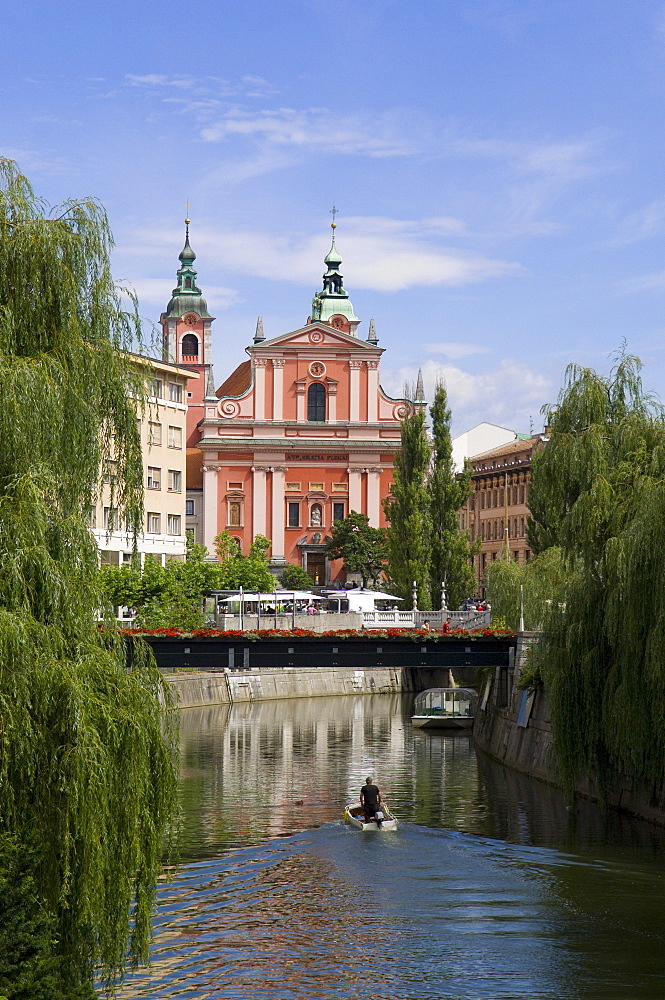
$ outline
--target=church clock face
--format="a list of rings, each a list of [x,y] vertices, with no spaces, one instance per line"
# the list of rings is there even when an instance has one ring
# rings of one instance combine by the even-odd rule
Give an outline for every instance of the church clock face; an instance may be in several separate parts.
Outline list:
[[[320,378],[325,375],[326,369],[325,365],[321,362],[315,361],[310,364],[309,368],[309,372],[312,377],[316,378]]]

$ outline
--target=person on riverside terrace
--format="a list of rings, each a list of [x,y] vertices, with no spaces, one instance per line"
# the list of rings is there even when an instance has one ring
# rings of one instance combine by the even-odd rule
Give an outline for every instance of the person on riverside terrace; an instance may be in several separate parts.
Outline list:
[[[366,784],[361,787],[360,794],[360,802],[364,810],[365,822],[368,823],[375,819],[380,830],[382,820],[377,818],[377,814],[381,801],[381,794],[378,786],[374,784],[371,776],[366,777]]]

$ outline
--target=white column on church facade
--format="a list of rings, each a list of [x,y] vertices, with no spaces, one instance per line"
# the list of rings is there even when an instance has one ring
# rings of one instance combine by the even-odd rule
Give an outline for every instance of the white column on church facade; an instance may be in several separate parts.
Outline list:
[[[267,363],[267,358],[252,358],[252,366],[254,370],[254,418],[258,420],[265,420],[265,371]]]
[[[273,561],[284,561],[285,545],[285,474],[288,468],[287,466],[273,466],[272,471],[272,532],[271,536]]]
[[[337,389],[338,385],[337,381],[327,378],[328,413],[327,419],[328,423],[337,423]]]
[[[286,359],[272,358],[273,374],[273,420],[283,420],[283,371]]]
[[[377,528],[380,526],[380,484],[381,468],[367,468],[367,509],[366,513],[369,519],[370,526]]]
[[[368,400],[367,405],[367,416],[368,422],[376,422],[378,418],[378,375],[379,363],[378,359],[371,359],[367,361],[368,370],[367,383]]]
[[[203,464],[202,468],[203,474],[203,541],[208,550],[208,555],[213,556],[215,551],[214,540],[218,533],[217,526],[218,505],[217,484],[218,467]]]
[[[354,511],[359,513],[363,513],[362,508],[362,469],[348,468],[349,482],[349,512]]]
[[[350,360],[350,421],[360,421],[360,371],[362,364],[362,360]]]
[[[266,487],[266,474],[269,467],[261,466],[252,466],[253,479],[252,490],[252,532],[254,537],[258,534],[268,536],[266,514],[266,502],[267,498]]]
[[[304,380],[299,380],[296,384],[296,398],[297,408],[296,417],[297,421],[305,421],[305,398],[306,388]]]

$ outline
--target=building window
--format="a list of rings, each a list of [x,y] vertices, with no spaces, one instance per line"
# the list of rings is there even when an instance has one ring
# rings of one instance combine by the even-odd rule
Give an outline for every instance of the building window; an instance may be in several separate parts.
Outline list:
[[[161,529],[161,515],[156,512],[147,512],[147,533],[160,533]]]
[[[168,475],[168,492],[181,492],[182,486],[182,473],[178,470],[169,470]]]
[[[188,333],[183,337],[181,345],[181,354],[192,357],[198,357],[199,349],[199,344],[198,339],[193,333]]]
[[[103,529],[110,531],[116,530],[119,528],[118,515],[117,509],[109,506],[103,508]]]
[[[160,422],[149,421],[148,428],[149,426],[149,431],[148,444],[151,446],[161,446],[162,442],[162,426]]]
[[[345,504],[342,502],[333,502],[333,522],[344,520],[345,516]]]
[[[163,388],[163,383],[162,379],[156,378],[151,378],[148,383],[148,392],[150,396],[157,398],[162,398]]]
[[[182,403],[182,387],[179,383],[171,382],[169,384],[169,399],[171,402]]]
[[[169,425],[168,430],[168,448],[181,449],[182,447],[182,428],[177,426]]]
[[[195,532],[194,528],[186,528],[186,531],[185,531],[187,542],[192,545],[195,544]]]
[[[325,421],[326,417],[326,390],[323,384],[319,382],[313,382],[308,389],[308,421],[321,422]]]
[[[88,513],[88,526],[93,529],[97,527],[97,511],[96,507],[90,507]]]
[[[287,505],[287,519],[288,527],[300,527],[300,503],[296,502],[289,502]]]
[[[228,504],[228,526],[233,527],[240,527],[242,524],[242,504],[238,501],[230,501]]]
[[[151,489],[160,490],[161,488],[161,469],[157,467],[149,467],[147,469],[147,488]]]
[[[195,501],[192,499],[186,499],[186,516],[194,516],[195,512]]]
[[[531,552],[529,549],[525,549],[525,554],[524,552],[525,558],[525,562],[529,562],[531,557]]]
[[[171,514],[167,514],[167,534],[181,536],[181,515]]]
[[[315,502],[310,509],[310,525],[313,527],[321,527],[323,524],[323,509],[321,504]]]
[[[108,484],[113,484],[117,483],[117,462],[114,460],[105,460],[103,466],[104,470],[103,475],[103,481]]]

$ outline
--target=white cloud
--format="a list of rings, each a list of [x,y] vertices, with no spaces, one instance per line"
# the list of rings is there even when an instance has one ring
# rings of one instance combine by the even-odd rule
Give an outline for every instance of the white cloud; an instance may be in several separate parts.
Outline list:
[[[481,372],[471,372],[451,364],[443,364],[432,359],[427,360],[422,366],[426,398],[431,401],[437,381],[442,380],[446,387],[453,420],[453,433],[459,434],[482,421],[487,421],[528,433],[531,419],[537,432],[541,426],[540,410],[543,404],[550,402],[555,398],[555,390],[551,381],[542,374],[511,358],[504,358],[494,368]],[[392,395],[401,395],[405,383],[414,384],[417,377],[418,367],[406,366],[399,369],[382,368],[381,379],[383,387]]]
[[[348,278],[349,291],[362,288],[394,293],[415,286],[461,285],[506,275],[520,274],[521,268],[517,263],[490,258],[458,248],[441,246],[431,240],[431,230],[417,221],[396,220],[379,217],[353,217],[344,220],[344,235],[337,242],[344,259],[342,271]],[[323,257],[328,248],[322,241],[321,235],[312,236],[299,233],[276,233],[241,229],[213,230],[198,226],[191,236],[197,250],[208,267],[217,266],[223,273],[236,272],[267,278],[278,278],[313,287],[319,286]],[[119,253],[149,259],[152,253],[163,258],[166,247],[171,251],[181,240],[181,233],[154,230],[137,234]]]
[[[665,229],[665,197],[653,201],[647,205],[629,214],[624,220],[614,238],[609,241],[607,245],[614,247],[619,247],[628,245],[652,238],[661,236]]]
[[[627,291],[632,292],[665,289],[665,271],[645,274],[625,281],[624,287]]]
[[[374,119],[358,116],[337,117],[326,108],[313,108],[305,110],[282,108],[270,111],[251,112],[233,107],[219,119],[201,130],[201,137],[207,142],[221,142],[237,137],[256,139],[278,146],[292,146],[339,153],[367,155],[374,157],[386,157],[410,155],[415,152],[415,146],[395,128],[391,116],[383,116]]]

